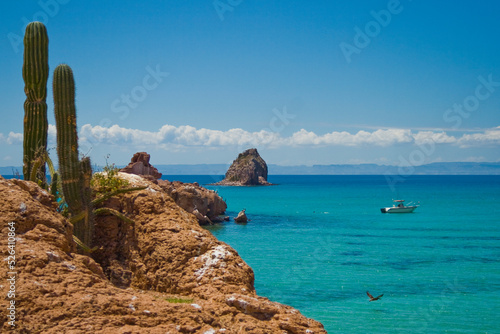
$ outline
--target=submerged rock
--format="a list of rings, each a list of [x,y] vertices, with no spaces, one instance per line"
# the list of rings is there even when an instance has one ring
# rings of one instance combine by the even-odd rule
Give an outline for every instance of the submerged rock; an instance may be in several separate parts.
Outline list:
[[[267,185],[272,185],[267,181],[268,173],[268,168],[266,163],[258,153],[257,149],[253,148],[240,153],[236,160],[235,159],[226,173],[225,179],[215,184],[217,185],[244,186]]]

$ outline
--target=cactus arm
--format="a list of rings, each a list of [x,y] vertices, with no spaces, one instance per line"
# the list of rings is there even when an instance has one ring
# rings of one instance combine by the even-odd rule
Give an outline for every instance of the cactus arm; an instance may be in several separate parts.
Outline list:
[[[49,172],[51,176],[51,179],[56,173],[56,171],[53,164],[52,160],[49,155],[48,152],[45,152],[45,162],[46,162],[49,169]]]
[[[120,189],[104,194],[100,197],[95,199],[92,201],[92,205],[95,206],[101,203],[114,196],[119,194],[131,192],[141,190],[143,190],[147,188],[147,186],[142,186],[144,187],[136,187]]]
[[[94,214],[97,215],[103,215],[110,214],[115,216],[119,218],[123,221],[130,224],[134,224],[134,221],[118,211],[110,208],[104,207],[102,208],[101,208],[94,210]]]
[[[74,234],[73,237],[73,241],[82,249],[86,252],[89,253],[95,252],[99,248],[96,246],[92,248],[89,247],[85,244],[77,237]]]
[[[30,177],[29,180],[36,180],[37,175],[42,165],[43,161],[42,157],[38,157],[32,163],[32,169],[30,173]]]
[[[51,173],[51,182],[50,191],[54,198],[58,199],[58,195],[59,195],[58,191],[59,175],[58,173]]]

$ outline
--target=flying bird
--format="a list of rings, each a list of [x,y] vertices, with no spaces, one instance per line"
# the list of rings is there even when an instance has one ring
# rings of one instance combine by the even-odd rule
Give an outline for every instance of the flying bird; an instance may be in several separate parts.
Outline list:
[[[370,299],[369,301],[371,301],[369,302],[375,301],[379,299],[384,295],[382,294],[376,297],[372,296],[368,291],[366,293]]]

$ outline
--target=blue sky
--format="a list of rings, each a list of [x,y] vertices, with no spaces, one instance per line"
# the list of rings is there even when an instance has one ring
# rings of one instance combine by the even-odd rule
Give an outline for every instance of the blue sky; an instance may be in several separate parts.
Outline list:
[[[21,74],[23,46],[20,42],[27,22],[37,20],[46,23],[49,35],[49,63],[51,71],[62,62],[73,67],[77,88],[77,112],[81,153],[89,154],[95,163],[104,164],[107,154],[111,163],[126,164],[135,151],[148,151],[152,164],[203,163],[228,163],[245,148],[256,147],[267,162],[284,165],[362,163],[413,165],[438,161],[500,161],[500,27],[497,22],[500,5],[497,1],[367,1],[285,1],[217,0],[113,1],[43,0],[39,1],[3,1],[0,5],[0,53],[2,57],[0,83],[2,101],[0,131],[0,166],[22,165],[22,148],[24,85]],[[51,84],[52,74],[48,83],[49,124],[54,124]],[[49,147],[55,147],[55,129],[50,126]]]

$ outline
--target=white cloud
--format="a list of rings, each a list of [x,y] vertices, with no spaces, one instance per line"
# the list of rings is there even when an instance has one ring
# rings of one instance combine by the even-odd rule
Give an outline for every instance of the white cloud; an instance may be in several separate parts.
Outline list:
[[[23,133],[16,133],[11,131],[8,135],[4,135],[3,133],[0,133],[0,144],[15,145],[21,145],[23,142]],[[49,125],[49,130],[48,139],[50,140],[52,136],[51,131],[51,127],[53,127],[53,134],[55,139],[55,126],[51,125]]]
[[[79,135],[80,141],[92,143],[102,143],[114,145],[129,144],[134,144],[138,145],[143,144],[158,144],[157,138],[158,133],[133,129],[122,128],[117,125],[114,125],[108,128],[97,126],[92,127],[90,124],[85,124],[81,129]]]
[[[257,146],[264,145],[271,146],[281,139],[279,135],[275,133],[263,130],[259,132],[249,132],[238,128],[225,131],[205,129],[206,128],[197,129],[191,126],[181,126],[177,127],[170,125],[164,125],[156,132],[145,131],[134,129],[121,128],[117,124],[107,128],[99,126],[92,127],[91,125],[87,124],[81,128],[80,135],[81,140],[92,144],[101,143],[118,145],[123,144],[148,145],[157,145],[161,146],[170,145],[174,148],[178,147],[197,146],[214,147],[212,146],[251,145]]]
[[[293,134],[287,142],[292,145],[333,146],[331,145],[350,146],[368,145],[387,146],[398,143],[406,143],[412,141],[411,132],[410,130],[399,129],[377,130],[373,132],[359,131],[355,135],[345,131],[341,132],[332,132],[319,136],[313,132],[307,131],[303,129]]]
[[[443,132],[424,131],[420,131],[413,135],[414,140],[417,145],[433,142],[437,144],[452,144],[457,142],[457,140],[454,136],[450,136]]]
[[[49,124],[48,129],[48,143],[53,144],[57,143],[56,142],[56,126],[51,124]]]
[[[351,134],[347,132],[333,132],[321,135],[302,129],[289,137],[282,137],[279,133],[263,130],[256,132],[251,132],[238,128],[225,131],[205,129],[206,128],[197,129],[191,126],[180,126],[164,125],[156,132],[145,131],[133,129],[122,128],[117,125],[107,128],[87,124],[82,127],[80,134],[81,140],[91,143],[122,144],[151,145],[151,144],[160,145],[170,144],[175,147],[182,146],[203,146],[207,147],[230,146],[264,146],[271,147],[294,146],[330,146],[334,145],[349,146],[368,145],[387,146],[397,143],[407,143],[413,141],[410,130],[395,129],[383,130],[377,130],[373,132],[360,131],[355,134]]]
[[[6,137],[4,134],[0,133],[0,143],[5,143],[9,145],[13,145],[22,144],[23,140],[23,134],[21,133],[15,133],[11,131]]]
[[[482,146],[500,145],[500,126],[495,128],[484,131],[483,133],[465,134],[460,138],[459,138],[457,142],[460,147],[462,148]]]
[[[500,127],[471,133],[464,134],[460,137],[449,135],[444,130],[421,130],[415,133],[408,129],[378,129],[370,132],[363,130],[353,133],[336,131],[320,135],[314,132],[303,129],[294,133],[288,137],[283,137],[280,133],[263,130],[256,132],[251,132],[238,128],[223,131],[203,128],[198,129],[188,125],[182,126],[164,125],[157,131],[147,131],[125,128],[115,125],[108,128],[84,124],[79,132],[80,144],[88,148],[100,145],[135,146],[152,146],[169,151],[182,151],[189,147],[200,147],[208,149],[216,149],[230,146],[239,147],[253,146],[270,148],[308,146],[314,147],[337,146],[357,147],[362,146],[373,146],[386,147],[397,144],[408,143],[418,145],[429,143],[457,145],[462,148],[477,146],[483,146],[500,145]],[[0,133],[0,143],[11,145],[22,143],[23,137],[22,133],[11,132],[7,135]],[[49,144],[56,143],[56,128],[53,124],[48,126]]]

